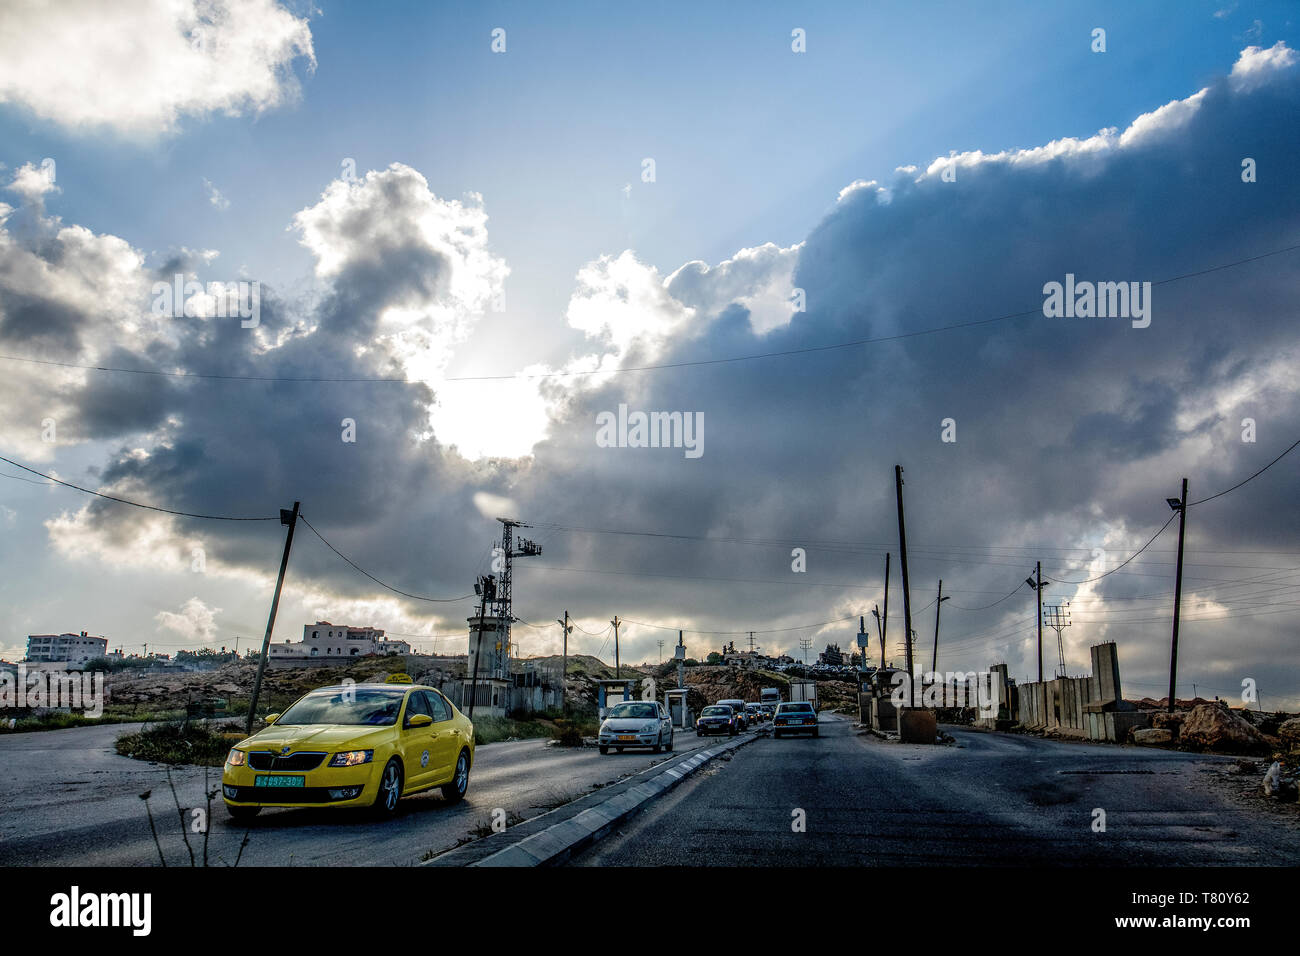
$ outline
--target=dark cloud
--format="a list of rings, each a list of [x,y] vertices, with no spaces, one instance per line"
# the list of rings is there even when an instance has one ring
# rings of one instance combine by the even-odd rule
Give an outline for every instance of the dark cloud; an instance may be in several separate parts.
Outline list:
[[[532,460],[468,462],[426,437],[431,390],[423,386],[343,383],[208,383],[88,389],[81,406],[105,405],[93,433],[126,435],[173,415],[182,425],[143,458],[122,453],[104,471],[179,509],[262,514],[300,499],[314,524],[380,577],[440,595],[465,593],[499,528],[471,504],[478,490],[514,498],[546,553],[521,564],[517,612],[539,623],[560,613],[740,630],[776,628],[865,612],[878,600],[883,551],[896,549],[893,465],[904,464],[915,606],[928,604],[938,577],[954,597],[942,662],[971,668],[1010,658],[1014,674],[1026,674],[1029,591],[985,612],[962,611],[1005,595],[1042,559],[1055,581],[1083,580],[1096,546],[1113,566],[1164,522],[1181,476],[1194,476],[1193,497],[1237,481],[1300,436],[1293,307],[1300,257],[1287,255],[1155,287],[1151,327],[1135,330],[1126,319],[1049,319],[1037,314],[950,332],[805,355],[622,375],[591,391],[573,390]],[[809,303],[786,327],[755,335],[740,304],[703,309],[710,275],[694,265],[675,279],[674,291],[699,309],[689,329],[653,358],[662,363],[794,349],[911,332],[1041,307],[1043,283],[1065,278],[1157,282],[1298,242],[1300,186],[1290,173],[1300,152],[1299,93],[1292,68],[1247,94],[1215,83],[1185,125],[1147,134],[1141,143],[1033,163],[1003,159],[960,167],[956,183],[898,176],[884,205],[866,188],[848,194],[806,239],[793,279]],[[379,238],[335,275],[330,293],[314,315],[293,317],[268,293],[262,332],[284,336],[273,349],[232,320],[207,320],[181,332],[174,359],[186,368],[263,376],[388,376],[402,356],[368,347],[384,306],[445,293],[448,264],[416,238],[359,212],[339,229]],[[1295,553],[1244,557],[1224,551],[1298,550],[1294,462],[1289,461],[1239,493],[1192,512],[1193,589],[1223,598],[1255,592],[1222,584],[1288,566]],[[1167,655],[1166,600],[1172,577],[1169,535],[1125,571],[1109,577],[1080,606],[1071,638],[1084,648],[1102,635],[1120,640],[1127,674],[1158,674]],[[1286,616],[1199,623],[1189,612],[1187,666],[1234,686],[1251,668],[1300,691]],[[619,407],[704,413],[704,456],[692,461],[679,450],[597,448],[595,415]],[[278,547],[265,526],[202,526],[224,560],[269,568]],[[321,547],[302,547],[294,572],[352,595],[374,590]],[[547,524],[590,529],[639,529],[751,541],[709,543],[555,530]],[[631,627],[627,657],[653,656],[654,634]],[[793,544],[809,549],[808,574],[790,573]],[[798,634],[761,635],[769,649],[794,647]],[[1241,157],[1257,159],[1259,182],[1241,183]],[[1259,442],[1242,443],[1240,419],[1257,419]],[[341,419],[356,419],[358,442],[340,441]],[[927,642],[933,617],[919,611],[915,627]],[[956,420],[957,442],[940,441],[945,418]],[[901,604],[895,591],[890,618],[901,637]],[[723,639],[692,636],[693,653]],[[1228,651],[1223,636],[1249,633]],[[830,633],[843,644],[853,626]]]

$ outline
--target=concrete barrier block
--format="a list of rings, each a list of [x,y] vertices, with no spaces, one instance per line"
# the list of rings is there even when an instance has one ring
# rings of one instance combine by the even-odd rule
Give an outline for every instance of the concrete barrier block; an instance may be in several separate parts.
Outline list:
[[[935,742],[937,731],[937,719],[934,710],[918,708],[899,708],[898,713],[899,736],[903,742],[931,744]]]

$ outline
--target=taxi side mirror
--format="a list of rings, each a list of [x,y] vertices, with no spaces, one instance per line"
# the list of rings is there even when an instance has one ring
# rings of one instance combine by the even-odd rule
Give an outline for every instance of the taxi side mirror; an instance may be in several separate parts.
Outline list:
[[[268,726],[274,723],[281,715],[280,713],[276,713],[272,714],[268,714],[264,719],[265,722]]]
[[[406,725],[409,728],[417,728],[431,725],[433,722],[432,716],[425,714],[417,714],[408,718]]]

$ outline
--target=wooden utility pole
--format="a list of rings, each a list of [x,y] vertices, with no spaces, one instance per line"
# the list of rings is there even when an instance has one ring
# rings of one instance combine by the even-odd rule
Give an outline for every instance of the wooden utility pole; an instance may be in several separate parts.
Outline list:
[[[621,679],[621,674],[619,648],[619,627],[621,622],[617,615],[611,620],[614,630],[615,651],[616,661],[616,679]]]
[[[568,613],[566,608],[563,621],[556,620],[562,625],[563,643],[561,681],[562,711],[567,714],[567,639],[571,630]]]
[[[1042,646],[1042,603],[1041,594],[1042,590],[1041,567],[1041,561],[1037,561],[1035,575],[1035,589],[1037,600],[1037,655],[1038,681],[1041,685],[1043,681]]]
[[[903,498],[903,489],[902,469],[900,465],[895,467],[901,569],[905,624],[906,666],[908,677],[908,706],[914,706],[913,654],[912,637],[913,632],[910,605],[910,597]]]
[[[942,580],[940,579],[938,585],[938,592],[936,606],[936,619],[931,672],[933,676],[937,671],[937,649],[939,633],[939,626],[941,606],[943,600],[942,591]]]
[[[1175,709],[1175,697],[1178,644],[1184,547],[1185,521],[1187,502],[1188,481],[1185,477],[1182,481],[1181,499],[1176,503],[1179,514],[1179,532],[1175,589],[1175,602],[1173,614],[1168,712],[1173,713]],[[1172,508],[1175,504],[1173,499],[1167,499]]]
[[[288,530],[269,615],[245,728],[246,734],[251,735],[258,700],[269,653],[269,646],[275,622],[284,579],[301,503],[295,500],[291,512],[280,508],[280,517],[282,525],[286,525]]]
[[[891,553],[886,554],[884,593],[884,598],[882,616],[880,620],[881,628],[881,668],[885,667],[885,652],[887,637],[887,625]]]

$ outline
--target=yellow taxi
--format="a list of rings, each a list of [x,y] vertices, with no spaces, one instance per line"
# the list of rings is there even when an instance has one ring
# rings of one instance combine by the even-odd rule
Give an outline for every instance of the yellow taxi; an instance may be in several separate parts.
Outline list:
[[[400,797],[438,787],[448,801],[460,801],[467,791],[474,752],[473,724],[436,688],[399,681],[396,674],[385,683],[356,683],[320,688],[307,693],[280,714],[267,715],[268,727],[237,744],[228,754],[222,774],[222,794],[232,818],[252,817],[264,807],[370,806],[383,817],[395,814]]]

